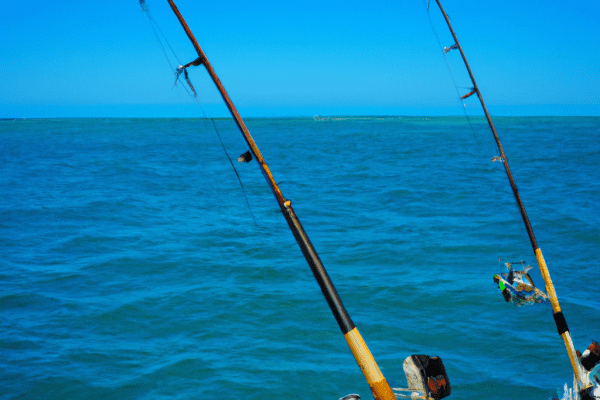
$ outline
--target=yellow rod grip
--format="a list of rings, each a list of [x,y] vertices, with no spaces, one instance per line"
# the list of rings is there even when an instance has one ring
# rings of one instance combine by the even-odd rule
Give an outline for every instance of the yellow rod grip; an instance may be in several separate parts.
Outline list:
[[[381,372],[371,353],[356,327],[344,335],[349,347],[365,377],[369,385],[374,396],[375,400],[396,400],[396,397],[387,381]]]
[[[551,278],[543,256],[540,248],[537,248],[535,252],[536,257],[540,270],[540,271],[545,283],[547,293],[549,297],[552,307],[554,313],[562,312],[561,310]]]
[[[545,282],[547,293],[551,303],[554,314],[562,311],[561,310],[555,290],[550,275],[540,248],[537,248],[535,252],[536,258],[543,278]],[[582,386],[586,386],[586,383],[581,381],[582,376],[575,350],[569,331],[565,331],[561,336],[565,344],[569,357],[574,373],[576,381],[579,382]]]

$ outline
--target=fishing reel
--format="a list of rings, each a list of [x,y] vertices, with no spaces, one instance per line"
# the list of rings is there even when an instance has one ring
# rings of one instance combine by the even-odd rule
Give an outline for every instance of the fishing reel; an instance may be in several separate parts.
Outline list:
[[[590,385],[582,389],[581,388],[577,389],[578,384],[574,383],[573,389],[569,389],[565,384],[564,393],[561,399],[572,398],[575,391],[577,400],[600,400],[600,344],[593,340],[586,350],[582,354],[578,349],[576,352],[577,357],[582,368],[584,369],[581,372],[585,375],[579,384]],[[554,396],[549,400],[559,400],[559,396]]]
[[[582,366],[589,372],[593,370],[596,365],[600,362],[600,344],[594,341],[593,341],[584,352],[583,354],[576,352]]]
[[[403,367],[408,383],[409,389],[399,388],[394,388],[395,391],[408,392],[412,394],[407,394],[399,393],[397,396],[414,399],[439,400],[448,396],[451,394],[451,385],[441,358],[424,355],[411,355],[404,360]]]
[[[444,366],[441,358],[424,355],[411,355],[404,360],[403,367],[407,380],[409,388],[393,388],[394,394],[397,398],[404,398],[430,400],[439,400],[451,395],[451,386]],[[357,394],[350,394],[339,399],[340,400],[360,400],[361,397]]]
[[[592,342],[583,353],[583,354],[577,351],[577,356],[582,367],[584,368],[588,375],[588,381],[593,385],[580,391],[579,396],[581,400],[593,400],[600,399],[600,344],[593,340]]]

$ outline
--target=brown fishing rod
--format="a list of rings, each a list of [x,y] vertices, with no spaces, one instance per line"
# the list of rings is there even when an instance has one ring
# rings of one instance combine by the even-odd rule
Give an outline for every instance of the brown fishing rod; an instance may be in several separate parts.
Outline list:
[[[375,399],[380,400],[395,400],[396,398],[390,386],[384,377],[368,348],[346,310],[330,278],[317,253],[300,222],[289,200],[284,197],[280,190],[255,142],[220,81],[207,58],[175,4],[172,0],[167,0],[195,49],[199,58],[190,64],[204,66],[218,89],[247,144],[258,163],[262,173],[267,181],[294,236],[319,286],[352,352],[370,387]]]
[[[535,238],[531,225],[509,167],[508,160],[505,154],[497,132],[474,77],[465,55],[451,24],[448,16],[442,6],[439,0],[435,0],[438,6],[443,15],[468,72],[473,85],[472,91],[461,98],[465,99],[473,94],[477,94],[500,153],[508,179],[532,245],[542,276],[544,280],[553,311],[553,315],[559,335],[563,338],[576,379],[580,384],[582,389],[586,389],[592,385],[589,381],[583,382],[584,376],[581,371],[580,366],[565,318],[561,310],[555,290],[547,267],[544,258]]]

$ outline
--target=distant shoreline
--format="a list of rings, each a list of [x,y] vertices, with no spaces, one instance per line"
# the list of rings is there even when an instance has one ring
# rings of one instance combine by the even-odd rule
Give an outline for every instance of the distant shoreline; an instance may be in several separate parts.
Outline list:
[[[243,117],[245,120],[268,119],[301,119],[314,120],[318,122],[330,121],[357,120],[397,119],[410,118],[415,118],[440,119],[444,118],[453,119],[464,119],[466,116],[454,115],[443,116],[435,115],[428,116],[420,115],[336,115],[325,116],[317,115],[315,116],[285,116]],[[141,117],[137,116],[133,117],[110,117],[95,116],[91,117],[16,117],[0,118],[0,121],[48,120],[77,119],[98,119],[107,120],[112,119],[116,120],[123,119],[168,119],[183,120],[187,119],[192,120],[232,120],[232,117],[216,117],[212,118],[194,117]],[[494,116],[494,118],[502,119],[517,118],[543,119],[552,118],[587,118],[600,119],[600,116],[595,116],[591,115],[585,116],[572,115],[558,116],[554,115],[540,116],[532,116],[525,115],[521,116]],[[468,116],[472,119],[485,119],[485,116]]]

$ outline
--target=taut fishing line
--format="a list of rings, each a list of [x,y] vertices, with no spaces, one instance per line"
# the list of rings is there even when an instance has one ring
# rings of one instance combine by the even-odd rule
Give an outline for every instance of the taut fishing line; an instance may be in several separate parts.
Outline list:
[[[447,53],[452,50],[458,48],[458,45],[455,43],[447,48],[443,46],[437,33],[434,27],[430,12],[430,0],[423,0],[427,10],[427,15],[431,29],[435,37],[442,54],[457,94],[457,97],[462,106],[463,112],[469,124],[474,139],[477,146],[481,148],[482,144],[480,143],[470,118],[466,110],[466,106],[464,100],[461,95],[449,62],[447,57]],[[492,162],[501,160],[499,149],[496,147],[494,151],[497,156],[492,158]],[[495,187],[491,181],[487,183],[493,191]],[[473,90],[473,87],[466,88],[460,87],[464,89]]]
[[[156,30],[157,28],[164,40],[166,42],[178,63],[181,64],[176,54],[170,45],[166,38],[164,34],[156,22],[151,16],[147,5],[144,0],[139,0],[143,13],[144,11],[149,19],[152,30],[155,37],[160,46],[167,61],[172,71],[172,72],[176,72],[172,65],[169,57]]]
[[[462,106],[464,114],[469,124],[473,134],[473,136],[478,146],[480,145],[476,135],[472,124],[470,118],[467,113],[465,104],[462,100],[460,92],[453,73],[446,56],[447,52],[445,47],[442,45],[438,35],[433,25],[430,13],[430,0],[424,0],[424,4],[427,9],[427,14],[430,25],[442,53],[446,65],[450,75],[457,94],[459,100]],[[456,44],[447,49],[453,49]]]
[[[235,173],[241,188],[249,211],[257,227],[260,227],[252,210],[241,178],[229,154],[217,128],[214,118],[208,118],[208,117],[199,100],[196,92],[188,77],[187,68],[182,66],[176,54],[160,28],[151,15],[145,0],[139,0],[143,12],[145,12],[149,19],[155,37],[160,46],[173,74],[175,75],[175,82],[174,86],[176,86],[181,73],[184,72],[185,79],[193,92],[193,96],[184,85],[182,85],[187,94],[195,100],[200,109],[204,119],[206,120],[210,119],[223,150],[227,157],[233,170]],[[156,30],[157,28],[162,37],[180,66],[178,69],[173,68],[171,61],[159,36]]]

